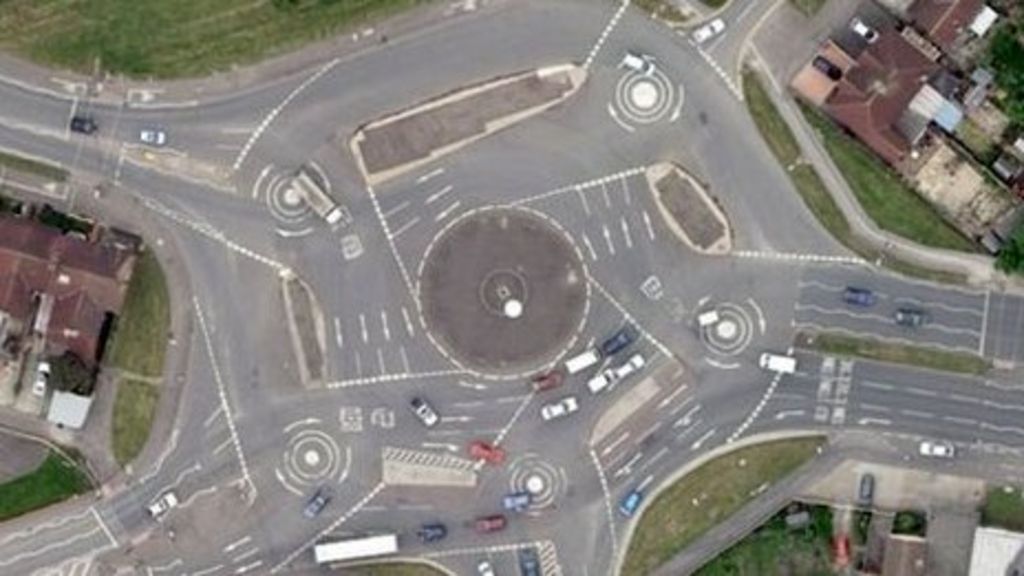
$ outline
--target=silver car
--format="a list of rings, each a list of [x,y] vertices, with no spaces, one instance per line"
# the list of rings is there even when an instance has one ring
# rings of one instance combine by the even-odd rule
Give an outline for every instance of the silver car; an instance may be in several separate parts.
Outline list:
[[[163,130],[156,128],[143,128],[139,134],[139,140],[143,143],[153,147],[161,147],[165,145],[167,141],[167,135]]]

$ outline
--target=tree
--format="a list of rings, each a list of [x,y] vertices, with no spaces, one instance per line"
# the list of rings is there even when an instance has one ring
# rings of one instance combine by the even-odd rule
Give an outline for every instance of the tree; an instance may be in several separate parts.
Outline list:
[[[997,256],[996,263],[996,267],[1000,270],[1009,273],[1024,273],[1024,224],[1017,227],[1017,229],[1006,244],[1003,246]]]
[[[63,355],[51,359],[51,369],[50,384],[54,389],[67,392],[72,392],[82,395],[91,395],[94,385],[94,373],[77,355],[67,350]]]

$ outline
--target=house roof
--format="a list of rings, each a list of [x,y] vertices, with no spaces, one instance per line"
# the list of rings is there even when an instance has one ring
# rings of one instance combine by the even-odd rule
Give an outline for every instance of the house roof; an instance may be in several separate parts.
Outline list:
[[[972,23],[984,6],[983,0],[917,0],[911,7],[908,14],[913,24],[943,50],[951,48],[962,31],[966,30]]]
[[[1019,562],[1024,551],[1024,534],[995,528],[980,527],[975,530],[969,572],[969,576],[989,576],[995,574],[1008,574],[1010,568]]]
[[[54,298],[53,308],[47,331],[47,339],[52,344],[73,351],[88,363],[95,361],[106,313],[119,313],[134,261],[133,252],[115,246],[94,244],[68,236],[28,220],[0,216],[0,308],[21,322],[28,323],[35,309],[37,295],[46,293]]]
[[[47,417],[48,421],[59,426],[78,430],[84,426],[92,403],[92,397],[87,397],[68,392],[55,391],[51,400]]]
[[[916,536],[900,535],[890,535],[886,541],[884,557],[881,573],[882,576],[924,576],[927,572],[927,540]]]

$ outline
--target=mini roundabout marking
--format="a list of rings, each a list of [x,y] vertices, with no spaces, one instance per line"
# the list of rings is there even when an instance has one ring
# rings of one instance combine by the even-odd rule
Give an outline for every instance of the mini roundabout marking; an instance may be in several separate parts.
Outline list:
[[[735,356],[745,351],[752,341],[756,329],[755,324],[749,312],[742,305],[727,302],[715,305],[713,309],[718,315],[718,320],[714,323],[700,328],[700,339],[712,354],[726,357]]]
[[[272,164],[265,167],[254,184],[252,197],[264,203],[276,223],[276,232],[281,236],[287,238],[303,237],[313,232],[316,215],[310,206],[290,187],[294,172]],[[319,181],[329,192],[330,182],[323,170],[314,164],[309,164]]]
[[[527,492],[531,494],[531,503],[526,512],[533,515],[540,514],[543,510],[557,507],[557,502],[565,493],[568,487],[568,480],[564,468],[551,464],[534,453],[528,453],[514,460],[509,466],[508,488],[510,493]]]
[[[638,127],[652,124],[667,119],[670,123],[675,121],[680,117],[685,98],[685,92],[682,84],[674,85],[663,71],[656,69],[654,73],[649,75],[631,71],[624,74],[616,84],[613,101],[608,104],[608,111],[615,121],[628,131],[632,132]]]
[[[352,458],[351,448],[340,444],[326,432],[318,427],[316,422],[303,422],[298,426],[293,426],[286,430],[288,440],[279,465],[275,469],[275,475],[279,482],[290,492],[300,497],[305,495],[309,488],[331,483],[343,483],[348,476]]]

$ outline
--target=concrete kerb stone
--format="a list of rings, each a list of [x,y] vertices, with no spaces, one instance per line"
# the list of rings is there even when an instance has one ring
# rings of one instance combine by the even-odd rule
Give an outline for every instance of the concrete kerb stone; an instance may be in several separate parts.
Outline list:
[[[374,559],[344,564],[345,567],[351,568],[369,566],[375,566],[397,564],[416,564],[426,566],[436,570],[447,576],[458,576],[458,574],[440,563],[428,558],[420,557],[405,557],[400,556],[384,559]]]
[[[697,180],[684,169],[677,165],[670,163],[659,163],[648,167],[645,173],[648,186],[660,214],[668,227],[687,247],[698,253],[710,255],[723,255],[731,252],[733,232],[727,216],[715,200],[707,191],[706,187]],[[691,239],[689,235],[675,219],[660,197],[657,186],[658,182],[673,171],[691,184],[701,197],[707,209],[720,223],[725,231],[724,235],[707,249],[702,249]]]
[[[539,114],[567,100],[576,94],[587,78],[587,73],[583,68],[575,64],[563,64],[540,68],[495,79],[442,96],[384,118],[369,122],[359,128],[349,142],[349,148],[360,172],[368,184],[375,185],[435,161],[483,138],[528,118]],[[361,145],[366,139],[365,135],[368,130],[387,125],[408,117],[430,111],[460,100],[513,83],[533,75],[542,79],[557,74],[565,74],[571,84],[571,88],[560,97],[540,105],[486,123],[483,131],[470,137],[433,150],[428,156],[381,172],[371,173],[367,169],[361,150]]]
[[[626,532],[620,540],[622,544],[614,561],[614,567],[613,574],[621,574],[632,537],[644,513],[657,499],[662,493],[671,487],[680,479],[713,460],[727,455],[740,449],[760,444],[784,440],[794,440],[817,437],[828,439],[828,435],[820,431],[808,430],[796,430],[765,433],[747,437],[731,443],[726,443],[711,450],[688,462],[662,481],[643,501],[640,507],[633,516],[635,520],[627,523]]]
[[[308,365],[308,358],[294,315],[295,308],[289,290],[289,284],[295,282],[304,291],[309,301],[312,317],[316,332],[315,336],[322,352],[325,348],[326,338],[326,326],[322,311],[311,288],[296,276],[288,274],[280,275],[282,294],[286,311],[288,331],[296,357],[301,381],[305,387],[323,387],[324,378],[313,379]],[[325,366],[320,366],[320,375],[325,374]],[[321,359],[326,357],[321,351]]]

